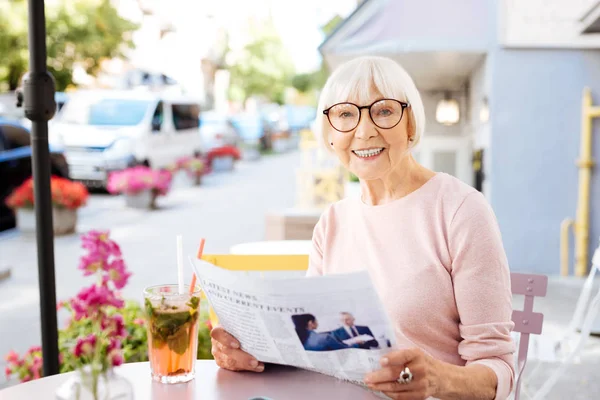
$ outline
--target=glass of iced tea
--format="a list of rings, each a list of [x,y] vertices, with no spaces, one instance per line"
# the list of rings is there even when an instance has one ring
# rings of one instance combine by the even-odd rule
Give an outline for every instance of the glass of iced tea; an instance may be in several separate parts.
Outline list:
[[[189,286],[185,286],[184,294],[179,294],[178,285],[167,284],[149,287],[144,290],[145,310],[147,324],[148,350],[152,376],[154,380],[164,383],[180,383],[192,380],[195,375],[194,368],[197,357],[198,335],[198,317],[200,310],[201,289],[190,293]]]

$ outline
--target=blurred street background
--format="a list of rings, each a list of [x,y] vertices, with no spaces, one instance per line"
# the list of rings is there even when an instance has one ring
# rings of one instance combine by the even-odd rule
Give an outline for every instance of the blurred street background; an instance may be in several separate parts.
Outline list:
[[[105,230],[120,245],[131,276],[121,295],[140,302],[145,286],[176,281],[176,235],[183,235],[185,254],[194,254],[200,238],[206,238],[205,254],[239,252],[239,245],[278,251],[284,241],[301,253],[309,246],[313,227],[326,205],[360,192],[356,178],[338,166],[313,133],[318,95],[330,72],[339,64],[359,55],[376,54],[395,58],[414,79],[426,106],[426,133],[413,155],[427,168],[452,174],[483,193],[496,213],[512,271],[549,275],[548,296],[537,299],[533,309],[545,314],[543,338],[550,342],[565,335],[576,341],[581,333],[571,323],[600,238],[600,177],[591,166],[600,149],[596,104],[600,104],[600,0],[517,0],[305,0],[301,2],[266,0],[45,0],[49,69],[56,81],[56,115],[49,123],[50,169],[53,176],[57,300],[68,300],[90,282],[77,267],[83,254],[80,236],[92,230]],[[31,187],[31,123],[15,103],[28,67],[26,0],[0,1],[0,371],[8,366],[4,356],[13,350],[20,354],[41,343],[37,261]],[[600,317],[596,319],[579,356],[562,374],[547,399],[600,399]],[[525,390],[533,394],[565,359],[552,346],[532,351],[534,356],[547,352]],[[1,375],[0,388],[18,383],[18,377]],[[600,290],[597,278],[590,278],[590,294]],[[539,362],[531,359],[525,378]],[[522,308],[522,299],[515,297],[515,309]],[[67,322],[61,313],[60,327]]]

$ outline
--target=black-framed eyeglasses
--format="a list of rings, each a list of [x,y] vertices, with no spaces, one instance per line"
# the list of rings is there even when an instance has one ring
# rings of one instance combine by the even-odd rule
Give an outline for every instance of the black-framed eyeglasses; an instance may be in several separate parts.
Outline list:
[[[401,121],[405,108],[411,107],[409,103],[403,102],[393,99],[380,99],[367,106],[359,106],[353,103],[348,102],[338,103],[333,105],[327,109],[323,110],[323,114],[327,116],[329,122],[333,128],[340,132],[349,132],[355,129],[360,123],[362,109],[367,109],[372,122],[378,127],[382,129],[390,129],[396,126]]]

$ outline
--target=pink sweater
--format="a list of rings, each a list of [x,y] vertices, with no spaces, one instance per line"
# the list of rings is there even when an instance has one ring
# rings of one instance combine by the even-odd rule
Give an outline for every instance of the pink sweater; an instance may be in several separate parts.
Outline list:
[[[484,196],[473,188],[446,173],[438,173],[419,189],[402,198],[383,205],[375,206],[366,205],[359,199],[348,198],[332,205],[324,212],[315,228],[308,275],[335,274],[367,269],[394,327],[398,343],[401,347],[416,346],[438,359],[456,365],[478,363],[490,367],[498,377],[496,399],[507,399],[512,387],[514,343],[509,335],[513,327],[509,268],[496,219]]]

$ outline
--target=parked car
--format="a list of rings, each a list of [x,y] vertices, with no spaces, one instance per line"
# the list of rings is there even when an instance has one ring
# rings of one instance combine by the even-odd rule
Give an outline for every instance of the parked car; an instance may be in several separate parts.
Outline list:
[[[15,217],[13,211],[6,206],[5,201],[12,191],[32,176],[31,143],[31,139],[30,132],[23,126],[17,123],[0,120],[0,231],[14,228],[16,225]],[[69,171],[67,162],[65,157],[61,150],[50,146],[50,170],[52,175],[69,178]]]
[[[196,99],[178,95],[171,95],[142,90],[117,91],[113,90],[94,90],[69,93],[69,100],[60,111],[50,129],[49,141],[63,145],[69,166],[72,179],[80,181],[90,187],[106,188],[109,172],[121,170],[133,165],[145,165],[155,168],[165,168],[175,163],[179,158],[203,152],[199,128],[200,103]]]
[[[225,146],[232,146],[237,147],[241,139],[240,136],[231,119],[225,114],[214,111],[206,111],[208,112],[203,112],[200,118],[200,135],[202,139],[203,151],[207,152],[213,149]]]
[[[260,106],[259,111],[260,112],[263,126],[264,134],[261,140],[263,150],[273,150],[273,141],[282,138],[288,138],[291,132],[286,113],[284,108],[277,104],[267,104]]]

